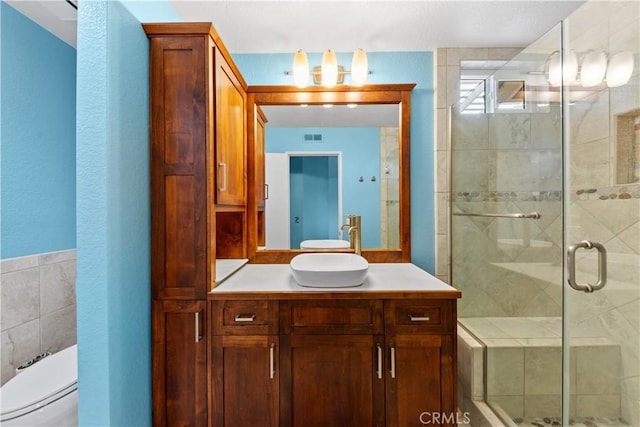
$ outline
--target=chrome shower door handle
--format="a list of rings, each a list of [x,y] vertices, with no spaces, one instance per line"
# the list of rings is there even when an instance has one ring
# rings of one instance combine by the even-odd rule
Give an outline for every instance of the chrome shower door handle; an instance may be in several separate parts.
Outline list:
[[[601,289],[606,285],[607,271],[607,264],[606,249],[602,244],[585,240],[569,246],[567,252],[567,267],[568,283],[573,289],[590,293]],[[596,249],[598,252],[598,282],[594,285],[588,283],[580,284],[576,282],[575,252],[580,248],[589,249]]]

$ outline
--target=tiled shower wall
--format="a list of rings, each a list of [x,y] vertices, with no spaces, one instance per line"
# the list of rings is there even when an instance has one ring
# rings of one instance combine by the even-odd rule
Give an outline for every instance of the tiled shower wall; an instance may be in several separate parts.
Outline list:
[[[76,271],[76,250],[65,250],[22,257],[0,260],[1,330],[1,383],[3,384],[15,375],[15,369],[22,363],[45,351],[56,352],[76,343],[76,302],[75,293]]]
[[[381,247],[388,248],[399,248],[399,230],[397,226],[391,226],[391,224],[399,224],[399,146],[398,142],[399,134],[399,128],[395,127],[386,127],[380,129],[380,152],[381,162],[380,166],[381,208]]]
[[[436,81],[436,106],[434,157],[435,181],[436,237],[436,277],[450,284],[449,227],[449,197],[450,185],[448,175],[450,154],[448,145],[449,131],[449,107],[459,101],[460,73],[460,60],[509,60],[522,50],[518,48],[443,48],[436,51],[435,71]]]

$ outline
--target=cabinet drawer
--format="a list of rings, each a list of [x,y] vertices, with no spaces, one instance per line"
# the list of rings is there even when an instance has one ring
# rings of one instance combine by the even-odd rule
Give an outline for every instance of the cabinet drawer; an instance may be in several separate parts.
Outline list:
[[[388,300],[385,304],[385,319],[387,331],[395,333],[453,333],[453,306],[451,302],[447,300],[426,300],[402,301]]]
[[[243,300],[239,301],[228,300],[226,301],[212,301],[213,335],[253,335],[278,334],[278,314],[277,301],[247,301]]]
[[[283,301],[280,306],[283,334],[373,334],[382,333],[383,327],[382,302],[369,300],[330,300],[326,301]]]

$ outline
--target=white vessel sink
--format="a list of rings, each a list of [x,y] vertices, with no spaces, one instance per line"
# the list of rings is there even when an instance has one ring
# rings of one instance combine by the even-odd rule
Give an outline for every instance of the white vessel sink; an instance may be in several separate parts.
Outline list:
[[[318,250],[335,249],[349,249],[350,245],[349,241],[337,239],[323,239],[319,240],[306,240],[301,242],[300,247],[302,249],[314,249]]]
[[[366,259],[359,255],[348,253],[311,253],[297,255],[291,260],[290,265],[294,279],[300,286],[321,288],[328,287],[351,287],[360,286],[364,281],[367,275],[369,265]]]

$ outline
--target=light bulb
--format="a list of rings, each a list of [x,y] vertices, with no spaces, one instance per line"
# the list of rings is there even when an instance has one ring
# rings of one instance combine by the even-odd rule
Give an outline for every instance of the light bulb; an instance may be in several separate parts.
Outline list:
[[[547,64],[548,65],[547,74],[548,81],[551,86],[559,86],[563,83],[567,85],[575,83],[578,69],[578,64],[577,57],[574,51],[567,52],[564,56],[564,63],[562,62],[562,58],[559,51],[555,51],[549,58]]]
[[[547,61],[547,77],[548,81],[551,86],[560,86],[562,79],[561,57],[559,51],[555,51],[550,56]]]
[[[368,73],[368,63],[367,56],[366,52],[362,49],[357,49],[353,55],[351,71],[352,80],[352,84],[359,87],[364,85],[366,81]]]
[[[321,72],[322,78],[322,85],[328,88],[332,87],[336,85],[338,75],[337,58],[335,52],[328,50],[323,53],[322,62]]]
[[[294,82],[297,87],[302,88],[306,87],[308,82],[309,72],[309,66],[307,56],[305,52],[301,49],[295,53],[293,63],[293,72]]]
[[[608,87],[617,87],[626,84],[630,79],[633,72],[634,64],[634,60],[632,52],[628,51],[622,52],[615,55],[610,58],[606,74],[606,82]]]
[[[582,87],[591,87],[599,85],[603,80],[607,66],[607,60],[606,55],[602,52],[589,52],[584,58],[581,65],[580,74],[580,79]]]

